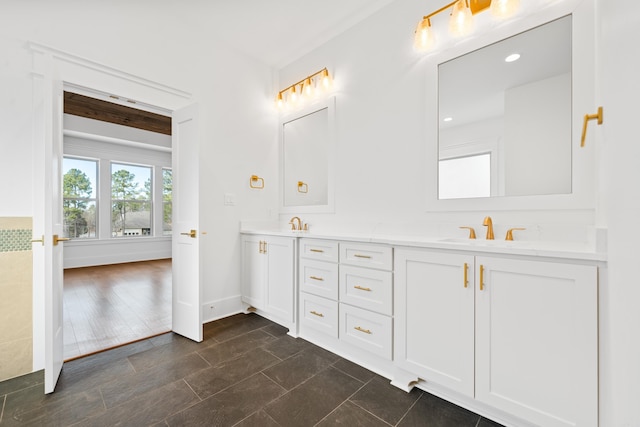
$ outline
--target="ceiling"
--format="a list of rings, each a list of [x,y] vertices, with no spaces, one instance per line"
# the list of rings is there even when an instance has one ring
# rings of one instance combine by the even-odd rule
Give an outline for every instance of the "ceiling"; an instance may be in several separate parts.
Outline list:
[[[319,1],[297,0],[201,0],[200,7],[193,9],[206,14],[208,23],[208,30],[234,47],[256,58],[269,65],[280,68],[309,52],[395,0],[325,0]]]

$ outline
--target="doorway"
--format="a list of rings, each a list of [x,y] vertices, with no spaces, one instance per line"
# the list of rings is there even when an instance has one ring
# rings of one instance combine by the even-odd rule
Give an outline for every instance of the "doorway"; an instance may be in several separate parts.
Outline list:
[[[106,101],[103,94],[77,93],[72,89],[64,91],[63,199],[64,236],[71,239],[65,244],[63,289],[64,321],[64,360],[70,360],[170,331],[172,314],[171,205],[172,194],[171,155],[171,117],[113,102],[113,97]]]

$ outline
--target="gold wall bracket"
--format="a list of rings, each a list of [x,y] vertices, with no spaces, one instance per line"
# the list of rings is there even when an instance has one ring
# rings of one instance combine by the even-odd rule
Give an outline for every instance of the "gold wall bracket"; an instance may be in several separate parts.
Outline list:
[[[256,175],[252,175],[250,178],[250,187],[252,188],[259,189],[263,189],[264,187],[264,179]]]
[[[297,186],[297,191],[301,193],[308,193],[308,184],[301,181],[298,181]]]
[[[585,114],[584,118],[581,141],[581,147],[585,146],[586,135],[587,131],[588,122],[592,120],[597,120],[597,125],[602,125],[603,121],[603,106],[599,106],[596,114]]]

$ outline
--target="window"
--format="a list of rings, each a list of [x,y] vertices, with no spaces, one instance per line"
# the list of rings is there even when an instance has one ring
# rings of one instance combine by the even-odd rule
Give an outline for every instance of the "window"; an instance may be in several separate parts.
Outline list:
[[[76,239],[97,238],[97,161],[93,160],[69,157],[63,157],[63,232],[65,237]]]
[[[162,195],[163,199],[163,235],[172,235],[172,170],[167,168],[162,168],[163,187],[163,191]]]
[[[112,237],[125,237],[148,236],[153,235],[152,205],[153,201],[152,176],[152,168],[147,166],[111,163],[111,202],[112,206],[111,225]]]
[[[480,197],[491,197],[491,153],[483,153],[483,154],[452,158],[439,161],[439,199],[473,198]]]

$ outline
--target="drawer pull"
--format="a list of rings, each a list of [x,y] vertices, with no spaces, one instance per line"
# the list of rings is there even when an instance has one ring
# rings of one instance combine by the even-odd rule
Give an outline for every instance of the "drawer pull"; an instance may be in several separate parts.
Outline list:
[[[324,253],[324,251],[320,249],[310,249],[310,252],[323,253]]]
[[[320,317],[324,317],[325,316],[321,313],[319,313],[315,311],[310,311],[310,313],[316,316]]]
[[[372,333],[369,329],[365,329],[359,326],[355,327],[354,328],[354,329],[367,334],[372,334]]]
[[[325,280],[321,277],[313,276],[311,276],[308,278],[319,281],[323,281]]]
[[[479,287],[480,291],[483,291],[484,289],[484,266],[482,265],[480,265],[480,282]]]
[[[368,255],[354,254],[354,257],[360,258],[371,259],[372,257]]]
[[[360,290],[371,292],[373,290],[370,288],[364,287],[357,285],[355,285],[354,288]]]

